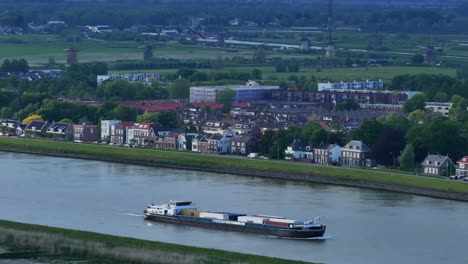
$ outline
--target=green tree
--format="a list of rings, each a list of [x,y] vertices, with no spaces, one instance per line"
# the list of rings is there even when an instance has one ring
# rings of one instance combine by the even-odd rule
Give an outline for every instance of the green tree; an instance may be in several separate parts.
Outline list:
[[[139,115],[137,118],[137,122],[142,123],[158,123],[158,115],[157,113],[147,112],[142,115]]]
[[[352,135],[354,140],[361,140],[366,144],[371,147],[373,146],[379,136],[384,130],[384,126],[379,121],[375,120],[370,120],[365,122],[361,125],[359,129],[355,130]]]
[[[308,141],[309,146],[314,147],[316,147],[322,143],[328,143],[329,134],[328,133],[326,130],[320,127],[321,128],[316,129],[311,136]]]
[[[275,71],[280,73],[281,72],[286,72],[287,66],[287,64],[282,60],[278,60],[275,65]]]
[[[168,87],[169,98],[174,99],[184,99],[189,98],[189,89],[190,87],[188,81],[185,79],[178,79],[172,84]]]
[[[229,88],[228,88],[219,92],[218,96],[216,101],[221,104],[223,104],[223,111],[224,113],[228,113],[229,112],[233,101],[234,101],[236,94],[237,93],[233,90]]]
[[[414,148],[412,144],[408,144],[404,149],[401,154],[398,158],[398,161],[402,170],[413,171],[415,167],[415,152]]]
[[[118,105],[112,109],[109,113],[108,115],[111,119],[127,121],[136,121],[137,116],[137,112],[136,109],[123,105]]]
[[[179,126],[176,113],[172,111],[162,111],[157,113],[157,120],[159,124],[172,128],[175,128]]]
[[[73,124],[73,121],[72,120],[68,118],[63,118],[65,119],[61,119],[59,122],[59,123],[72,124]]]
[[[262,79],[262,71],[258,69],[256,69],[256,68],[252,70],[251,75],[253,79],[260,80]]]
[[[404,112],[408,114],[416,110],[424,110],[425,108],[425,104],[427,100],[426,96],[425,95],[421,93],[421,94],[414,95],[412,98],[404,102],[403,107]]]
[[[333,109],[335,111],[354,111],[359,109],[360,107],[358,103],[354,100],[350,99],[346,99],[346,100],[342,102],[335,105]]]
[[[411,61],[414,64],[421,64],[423,63],[425,59],[423,55],[419,54],[416,54],[412,56]]]

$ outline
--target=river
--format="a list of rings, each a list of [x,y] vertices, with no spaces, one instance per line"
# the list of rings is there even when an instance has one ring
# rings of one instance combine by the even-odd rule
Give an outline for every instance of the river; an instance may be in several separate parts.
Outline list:
[[[181,170],[174,170],[104,162],[0,152],[0,219],[97,232],[130,237],[285,258],[326,263],[468,263],[468,216],[468,203],[422,197],[412,195],[365,189],[267,179]],[[324,215],[323,223],[327,225],[326,240],[297,240],[266,237],[256,235],[146,222],[141,215],[145,205],[151,202],[162,203],[172,199],[189,199],[194,201],[200,209],[286,216],[297,220]]]

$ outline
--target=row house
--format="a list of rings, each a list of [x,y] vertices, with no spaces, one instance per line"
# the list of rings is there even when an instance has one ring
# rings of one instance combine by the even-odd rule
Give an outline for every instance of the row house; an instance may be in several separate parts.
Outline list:
[[[23,124],[22,122],[15,120],[7,119],[3,119],[1,120],[0,121],[0,132],[6,133],[10,133],[12,135],[19,136],[24,135],[27,124]]]
[[[44,137],[46,132],[49,125],[48,121],[32,120],[25,128],[25,132],[28,136],[33,137]]]
[[[223,134],[213,134],[201,135],[194,138],[192,142],[192,151],[196,152],[205,153],[210,153],[225,154],[230,152],[230,140],[233,135],[231,131],[229,131]]]
[[[324,165],[337,165],[341,163],[341,152],[342,148],[339,145],[335,144],[322,144],[313,149],[314,153],[314,163]]]
[[[115,130],[115,126],[121,123],[121,121],[119,120],[101,120],[101,130],[100,128],[101,138],[100,136],[101,141],[104,141],[111,142],[111,137],[113,126]]]
[[[93,142],[98,140],[99,138],[99,133],[97,125],[96,125],[89,123],[81,123],[83,124],[73,125],[73,140],[76,142]]]
[[[425,174],[438,175],[447,175],[448,177],[448,172],[452,163],[452,162],[448,156],[444,156],[439,154],[435,155],[431,154],[428,154],[421,164],[423,173]]]
[[[342,159],[341,165],[347,167],[368,167],[372,166],[372,161],[370,155],[371,153],[369,148],[366,144],[361,141],[352,140],[341,149],[341,161]]]
[[[147,145],[150,143],[150,132],[152,128],[153,124],[149,123],[138,123],[133,126],[128,128],[127,131],[127,140],[126,144],[131,144],[140,146]],[[154,138],[156,137],[151,137]]]
[[[184,151],[191,151],[192,149],[192,143],[194,140],[199,134],[195,133],[182,133],[184,134],[180,134],[177,139],[177,150]]]
[[[468,156],[464,156],[464,157],[460,159],[457,163],[456,175],[461,176],[468,176]]]
[[[156,139],[153,143],[153,146],[158,149],[167,149],[176,150],[177,148],[178,137],[180,136],[180,133],[172,133],[164,137],[160,137]]]
[[[221,134],[214,134],[210,136],[207,137],[208,148],[208,152],[210,153],[214,153],[223,154],[229,153],[230,147],[230,139],[231,139],[233,135],[232,131],[228,131],[227,133]]]
[[[230,153],[234,155],[239,155],[246,156],[250,153],[254,153],[258,152],[259,147],[258,145],[258,141],[256,137],[250,134],[245,134],[241,135],[236,135],[231,138],[230,143]]]
[[[285,153],[285,159],[288,160],[306,160],[313,161],[313,151],[310,146],[306,146],[300,139],[295,139],[291,145],[286,148]]]
[[[136,124],[132,121],[125,121],[119,123],[115,125],[112,125],[110,131],[110,143],[118,145],[121,145],[126,144],[127,140],[127,130],[135,125]]]
[[[67,141],[72,141],[74,138],[74,129],[72,124],[53,122],[47,129],[46,134],[50,135],[54,140]]]

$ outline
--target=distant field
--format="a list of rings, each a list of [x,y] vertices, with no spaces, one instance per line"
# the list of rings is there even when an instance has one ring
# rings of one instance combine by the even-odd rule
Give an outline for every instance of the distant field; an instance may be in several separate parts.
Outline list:
[[[262,71],[263,79],[286,79],[293,74],[297,76],[307,76],[305,77],[315,76],[318,80],[325,81],[337,81],[370,80],[381,79],[385,81],[390,81],[395,76],[403,74],[417,74],[421,73],[442,74],[451,76],[455,76],[455,70],[450,68],[428,67],[381,67],[359,68],[328,68],[317,70],[317,68],[301,68],[300,72],[296,73],[276,73],[274,67],[268,66],[262,66],[258,67],[229,67],[217,70],[200,70],[207,72],[236,70],[240,72],[245,71],[250,71],[255,68]],[[174,73],[178,70],[176,69],[157,69],[153,70],[118,71],[113,72],[157,72],[163,75]]]

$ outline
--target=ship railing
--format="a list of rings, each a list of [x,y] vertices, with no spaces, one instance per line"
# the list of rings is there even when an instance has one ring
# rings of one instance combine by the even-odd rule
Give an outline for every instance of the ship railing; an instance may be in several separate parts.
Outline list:
[[[314,224],[315,224],[321,219],[323,219],[323,216],[318,216],[316,217],[315,217],[309,220],[305,221],[304,222],[305,225]]]

